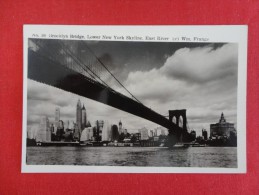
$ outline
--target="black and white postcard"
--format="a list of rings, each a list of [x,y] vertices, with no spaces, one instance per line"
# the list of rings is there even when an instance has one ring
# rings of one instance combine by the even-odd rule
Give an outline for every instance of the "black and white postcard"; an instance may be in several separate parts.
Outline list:
[[[246,78],[247,56],[247,26],[77,26],[55,25],[24,25],[24,70],[22,172],[36,172],[115,173],[246,173]]]

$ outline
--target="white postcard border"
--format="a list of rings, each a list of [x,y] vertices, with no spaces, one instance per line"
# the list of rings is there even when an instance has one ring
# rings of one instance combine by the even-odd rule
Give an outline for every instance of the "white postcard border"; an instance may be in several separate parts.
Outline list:
[[[22,142],[22,173],[246,173],[247,166],[246,165],[246,92],[247,64],[247,26],[243,25],[215,25],[193,26],[105,26],[91,25],[87,26],[61,25],[24,25],[23,32],[23,79],[23,119]],[[238,84],[237,127],[237,168],[212,168],[176,167],[131,167],[109,166],[104,166],[50,165],[26,165],[26,152],[27,106],[27,88],[28,38],[65,39],[72,40],[69,38],[65,38],[65,35],[71,35],[80,35],[72,38],[74,40],[81,40],[80,36],[85,36],[86,40],[94,40],[92,39],[87,39],[87,35],[98,36],[104,35],[114,37],[111,39],[106,40],[95,39],[101,41],[125,41],[180,42],[233,42],[238,43]],[[114,35],[118,36],[122,35],[126,36],[137,36],[145,38],[147,36],[154,37],[168,37],[171,39],[165,40],[115,40]],[[184,37],[192,38],[188,41],[172,39]],[[194,37],[201,38],[201,41],[193,39]],[[47,37],[51,34],[59,36]]]

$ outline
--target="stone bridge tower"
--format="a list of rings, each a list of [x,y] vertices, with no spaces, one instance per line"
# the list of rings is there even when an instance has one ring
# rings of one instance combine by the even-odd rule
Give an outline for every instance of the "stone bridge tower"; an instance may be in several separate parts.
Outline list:
[[[187,120],[186,113],[186,109],[181,109],[183,110],[169,110],[169,121],[172,122],[173,122],[173,119],[175,116],[176,120],[176,125],[179,126],[180,117],[182,117],[183,121],[183,127],[182,127],[184,131],[187,131]]]

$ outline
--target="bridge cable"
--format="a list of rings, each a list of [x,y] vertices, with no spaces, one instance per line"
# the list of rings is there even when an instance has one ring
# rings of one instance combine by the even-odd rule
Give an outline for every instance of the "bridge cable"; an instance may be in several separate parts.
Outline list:
[[[68,65],[65,65],[66,63],[68,64],[68,62],[67,62],[64,64],[61,62],[60,61],[60,59],[55,59],[57,58],[53,57],[53,52],[56,56],[60,56],[60,54],[58,52],[54,51],[51,49],[51,52],[50,50],[46,50],[44,46],[43,47],[41,43],[38,43],[41,41],[35,41],[37,40],[33,41],[35,45],[36,44],[40,49],[41,47],[42,51],[46,54],[44,55],[41,55],[41,56],[49,59],[55,62],[59,61],[58,62],[60,63],[66,66]],[[80,67],[84,69],[89,76],[97,82],[98,82],[94,76],[90,74],[90,72],[86,70],[81,66]],[[66,52],[63,47],[62,46],[62,50],[65,52]],[[46,55],[48,56],[50,56],[50,58],[46,57]],[[65,57],[61,55],[62,58]],[[71,55],[70,56],[74,59]],[[39,52],[38,55],[40,55]],[[66,67],[68,68],[70,67]]]
[[[84,68],[86,68],[94,75],[104,84],[108,87],[109,87],[108,84],[107,84],[95,73],[91,70],[88,66],[81,62],[81,60],[80,60],[75,56],[73,52],[69,51],[71,50],[67,48],[64,44],[60,42],[62,44],[60,44],[62,48],[65,47],[66,53],[72,57],[79,66],[83,68],[83,70],[86,70],[84,71],[89,72]],[[92,74],[91,76],[93,77]],[[95,77],[94,79],[96,80]],[[82,66],[83,64],[83,67]]]
[[[111,72],[104,64],[95,54],[86,43],[84,43],[87,48],[95,57],[98,61],[111,75],[127,92],[138,102],[143,105],[129,90],[114,76]]]

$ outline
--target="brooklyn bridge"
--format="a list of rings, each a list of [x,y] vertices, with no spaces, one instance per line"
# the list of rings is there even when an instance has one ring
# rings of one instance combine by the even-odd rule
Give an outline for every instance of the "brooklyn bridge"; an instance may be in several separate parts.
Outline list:
[[[28,78],[66,91],[91,99],[145,119],[167,128],[169,132],[170,143],[174,145],[187,130],[187,123],[186,110],[169,110],[169,118],[158,113],[146,106],[127,89],[115,76],[106,64],[101,61],[95,53],[85,41],[69,41],[57,40],[29,39],[28,60]]]

